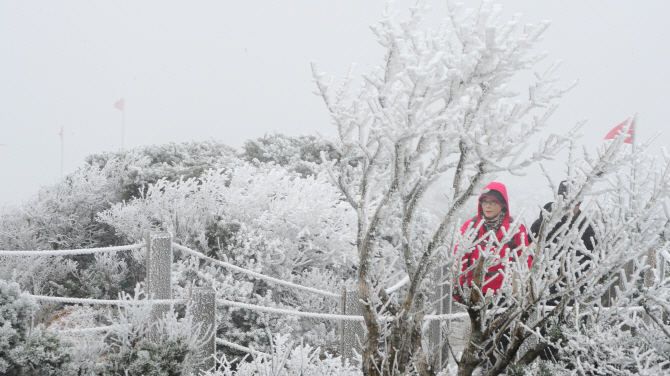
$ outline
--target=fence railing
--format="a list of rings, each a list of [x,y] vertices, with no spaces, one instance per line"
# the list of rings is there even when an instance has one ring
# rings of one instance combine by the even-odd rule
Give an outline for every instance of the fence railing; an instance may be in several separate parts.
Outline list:
[[[0,256],[70,256],[146,249],[146,292],[149,297],[145,302],[152,305],[151,311],[152,319],[156,319],[165,314],[171,305],[191,303],[195,321],[201,327],[209,329],[201,335],[212,339],[202,350],[208,360],[200,369],[211,369],[214,365],[216,343],[257,356],[267,356],[267,354],[213,336],[216,331],[215,310],[217,306],[234,307],[277,315],[287,315],[315,319],[340,321],[341,325],[340,345],[343,357],[352,359],[356,350],[360,353],[360,344],[365,333],[358,294],[356,290],[343,290],[341,294],[298,284],[268,276],[219,260],[206,256],[199,252],[173,242],[170,234],[162,232],[152,232],[147,234],[144,242],[130,245],[98,248],[62,250],[10,251],[0,251]],[[341,308],[339,314],[316,312],[309,312],[256,305],[223,299],[216,299],[214,290],[205,288],[192,292],[191,299],[173,299],[171,291],[171,266],[173,262],[173,249],[202,260],[219,267],[273,284],[330,298],[339,299]],[[32,295],[36,300],[41,301],[83,305],[111,305],[122,306],[129,303],[125,300],[93,299]],[[434,321],[454,319],[466,317],[465,312],[456,314],[426,315],[423,320]],[[80,334],[110,331],[114,326],[93,328],[68,329],[67,332]],[[407,284],[409,277],[405,277],[386,290],[387,295],[397,291]]]
[[[254,356],[270,356],[261,352],[215,337],[216,330],[215,313],[216,306],[226,306],[279,315],[285,315],[324,320],[335,320],[340,322],[340,348],[343,358],[352,359],[356,352],[360,353],[361,345],[365,332],[360,299],[357,291],[344,288],[340,294],[301,285],[268,276],[222,261],[206,256],[199,252],[173,242],[170,234],[153,232],[147,235],[145,242],[131,245],[88,249],[31,251],[0,251],[0,256],[67,256],[137,250],[147,248],[146,293],[151,298],[144,302],[152,305],[151,312],[152,318],[157,319],[166,313],[170,305],[191,303],[194,321],[199,327],[208,329],[200,334],[206,344],[201,349],[203,358],[208,359],[199,369],[211,369],[214,365],[216,343],[248,353]],[[173,257],[173,250],[203,260],[219,267],[273,284],[340,300],[340,314],[301,311],[262,306],[217,298],[212,288],[194,288],[189,299],[172,299],[171,286],[171,276]],[[455,312],[450,284],[438,285],[434,298],[436,302],[433,310],[436,314],[425,315],[424,320],[428,325],[428,339],[430,346],[439,349],[435,366],[442,369],[450,355],[446,346],[442,346],[444,329],[448,331],[452,320],[467,319],[467,312]],[[128,301],[118,300],[90,299],[33,295],[36,300],[85,305],[126,305]],[[91,333],[111,330],[113,326],[96,328],[68,329],[70,333]],[[408,276],[386,290],[387,295],[397,291],[410,281]],[[670,254],[663,249],[660,254],[665,263],[670,263]]]

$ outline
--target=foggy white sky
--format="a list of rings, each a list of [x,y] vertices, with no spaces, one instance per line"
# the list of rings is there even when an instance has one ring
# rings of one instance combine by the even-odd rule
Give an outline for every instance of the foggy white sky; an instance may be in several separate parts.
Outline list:
[[[41,185],[53,184],[60,175],[60,126],[65,128],[65,174],[82,165],[85,155],[118,149],[121,145],[121,113],[112,106],[122,96],[126,102],[126,148],[147,144],[214,139],[239,148],[245,140],[275,131],[291,134],[311,133],[334,134],[326,109],[314,92],[309,62],[317,60],[320,70],[340,78],[352,62],[358,63],[358,74],[383,61],[383,51],[367,26],[378,20],[386,4],[383,0],[175,1],[61,1],[56,2],[34,1],[0,1],[0,204],[17,204],[35,194]],[[579,119],[588,118],[582,142],[590,145],[599,144],[605,133],[634,113],[639,113],[638,138],[644,140],[670,123],[667,101],[670,97],[670,69],[666,68],[670,54],[669,1],[564,0],[560,1],[502,0],[507,14],[524,13],[523,23],[553,20],[538,50],[550,51],[547,63],[560,58],[564,63],[559,72],[566,82],[579,78],[580,84],[566,96],[552,120],[554,131],[572,125]],[[444,14],[444,2],[431,0],[436,15]],[[669,144],[670,135],[664,134],[654,143],[658,147]],[[409,1],[398,1],[402,8]]]

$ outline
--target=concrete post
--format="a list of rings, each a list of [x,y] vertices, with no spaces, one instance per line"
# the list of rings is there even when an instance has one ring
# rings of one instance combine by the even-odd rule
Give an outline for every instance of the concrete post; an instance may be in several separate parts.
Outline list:
[[[625,283],[629,283],[632,277],[634,266],[634,261],[631,260],[625,264],[618,276],[618,280],[612,284],[606,292],[601,299],[602,306],[606,307],[610,307],[612,302],[617,296],[616,288],[620,288],[623,286],[624,282],[621,278],[626,278]]]
[[[650,249],[648,253],[647,263],[650,267],[649,269],[645,270],[644,275],[644,287],[650,287],[653,285],[654,277],[654,270],[658,270],[658,262],[656,253],[654,249]]]
[[[435,371],[438,372],[448,365],[449,357],[449,349],[446,335],[450,332],[451,320],[434,320],[429,322],[427,336],[429,348],[426,350],[428,354],[433,354],[434,358],[433,366]],[[435,279],[436,283],[432,295],[432,307],[431,311],[435,314],[439,315],[452,313],[453,287],[450,283],[445,284],[444,279],[448,272],[446,267],[439,267],[435,272]]]
[[[148,232],[146,241],[147,245],[146,270],[146,292],[149,299],[171,299],[171,268],[173,252],[172,251],[172,236],[166,232]],[[155,322],[164,317],[166,313],[170,310],[170,304],[154,304],[151,310],[151,322]],[[152,337],[157,338],[158,333],[153,333]]]
[[[341,332],[341,352],[343,360],[345,359],[353,360],[355,355],[354,351],[361,355],[362,349],[362,344],[365,338],[366,332],[365,326],[363,322],[351,321],[347,321],[343,320]],[[342,307],[344,307],[342,314],[353,316],[361,316],[363,312],[358,291],[354,289],[347,289],[345,286],[342,291]]]
[[[200,353],[198,357],[203,361],[194,368],[194,374],[198,375],[202,372],[213,370],[215,365],[216,346],[215,342],[216,334],[216,326],[215,313],[216,307],[215,292],[213,288],[209,287],[193,288],[191,296],[192,300],[191,312],[193,320],[193,330],[199,330],[199,335]]]

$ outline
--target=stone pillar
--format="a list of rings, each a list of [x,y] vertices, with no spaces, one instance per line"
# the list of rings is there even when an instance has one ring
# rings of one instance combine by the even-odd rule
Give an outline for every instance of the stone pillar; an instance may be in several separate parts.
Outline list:
[[[601,303],[603,307],[610,307],[612,302],[617,296],[617,286],[620,290],[623,285],[624,281],[622,281],[622,278],[626,278],[626,283],[630,282],[632,277],[634,266],[634,261],[630,260],[632,261],[627,262],[621,270],[618,276],[618,280],[610,285],[609,289],[606,292],[601,299]]]
[[[434,356],[433,366],[435,371],[438,372],[447,366],[449,359],[449,343],[447,340],[447,334],[450,333],[451,320],[434,320],[429,322],[428,327],[428,331],[426,334],[428,346],[427,353]],[[432,295],[432,307],[431,312],[437,315],[448,314],[452,314],[453,287],[450,283],[443,281],[448,272],[447,267],[440,267],[435,272],[435,279],[436,283]]]
[[[361,355],[362,349],[362,344],[365,339],[366,332],[364,322],[343,320],[342,319],[341,336],[341,354],[344,361],[345,358],[351,361],[354,359],[354,351]],[[343,307],[342,314],[353,316],[362,316],[363,311],[361,305],[358,291],[355,289],[348,289],[343,286],[342,295],[342,299],[341,306]]]
[[[149,299],[172,299],[171,286],[172,242],[172,236],[166,232],[148,232],[146,241],[147,245],[146,268],[146,292]],[[165,316],[170,309],[170,304],[153,304],[151,311],[151,322],[154,323]],[[154,340],[156,340],[158,333],[153,333]]]
[[[213,288],[209,287],[198,287],[193,289],[191,294],[192,304],[191,309],[193,330],[199,330],[199,337],[200,353],[197,357],[201,362],[194,368],[194,374],[198,375],[202,372],[213,370],[215,365],[216,346],[215,342],[216,334],[216,323],[215,316],[216,307],[215,292]]]
[[[658,266],[658,262],[656,253],[654,249],[650,249],[648,253],[647,263],[650,267],[649,269],[645,270],[644,275],[644,287],[650,287],[653,285],[654,277],[654,270],[658,270],[660,273],[661,269]]]

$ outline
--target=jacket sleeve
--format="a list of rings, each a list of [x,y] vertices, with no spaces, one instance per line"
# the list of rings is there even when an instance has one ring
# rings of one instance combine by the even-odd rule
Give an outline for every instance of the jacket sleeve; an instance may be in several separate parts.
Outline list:
[[[530,232],[527,237],[529,243],[532,242],[531,234],[531,232],[533,237],[537,238],[544,218],[543,215],[544,211],[546,211],[551,212],[553,207],[553,202],[548,202],[550,203],[545,204],[538,217],[533,223],[530,228]]]
[[[582,236],[582,240],[587,250],[592,251],[593,251],[594,247],[598,244],[597,240],[595,236],[595,233],[591,225],[588,225],[586,229],[584,231]]]

